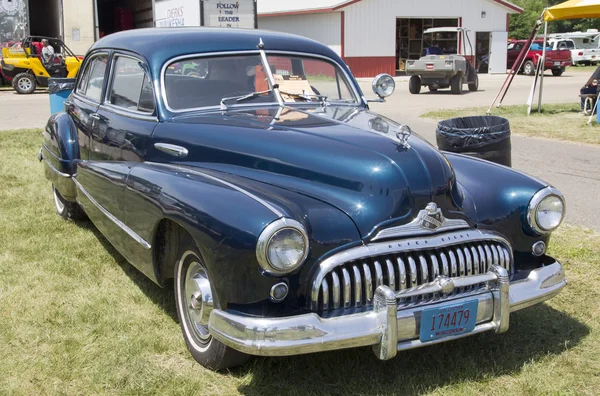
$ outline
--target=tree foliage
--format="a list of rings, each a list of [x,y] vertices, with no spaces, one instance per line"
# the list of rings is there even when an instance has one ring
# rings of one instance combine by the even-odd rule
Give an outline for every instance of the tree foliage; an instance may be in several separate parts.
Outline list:
[[[534,27],[536,22],[540,17],[545,7],[546,8],[563,2],[567,0],[512,0],[512,3],[523,8],[525,11],[521,14],[513,14],[510,16],[509,37],[516,39],[527,39]],[[585,31],[588,29],[597,29],[600,25],[600,20],[592,18],[585,18],[583,19],[578,19],[559,21],[553,21],[548,24],[548,29],[550,33],[559,33],[577,31]]]

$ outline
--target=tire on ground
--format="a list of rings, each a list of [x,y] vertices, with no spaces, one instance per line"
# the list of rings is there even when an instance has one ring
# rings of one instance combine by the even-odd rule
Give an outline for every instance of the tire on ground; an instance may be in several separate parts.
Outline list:
[[[419,94],[421,90],[421,78],[416,75],[412,75],[409,81],[409,90],[411,94]]]
[[[13,79],[12,82],[13,89],[18,93],[21,94],[30,94],[34,92],[36,88],[37,83],[34,76],[29,73],[26,72],[17,74]]]
[[[69,201],[65,199],[55,187],[54,185],[52,186],[55,206],[56,211],[59,216],[67,220],[78,221],[87,219],[87,216],[83,210],[78,203]]]
[[[474,92],[478,90],[478,86],[479,82],[478,76],[479,75],[475,74],[475,78],[474,82],[468,84],[468,87],[469,91]]]
[[[451,90],[452,94],[462,94],[463,76],[460,74],[455,74],[451,79]]]
[[[190,235],[184,232],[179,245],[179,250],[174,268],[174,288],[177,313],[184,339],[188,349],[195,360],[207,368],[215,370],[221,370],[238,366],[243,364],[252,357],[225,345],[208,333],[208,326],[202,326],[204,332],[201,337],[193,326],[197,326],[197,322],[192,322],[186,302],[186,285],[189,281],[188,276],[194,280],[194,274],[190,273],[190,268],[200,268],[206,275],[205,279],[211,290],[214,308],[220,308],[209,279],[207,271],[198,249]],[[200,305],[205,303],[200,301]]]
[[[558,77],[562,75],[564,71],[564,69],[560,68],[562,69],[552,69],[552,72],[553,76],[554,76]]]
[[[523,65],[523,73],[530,76],[535,74],[536,69],[534,64],[531,60],[527,60]]]

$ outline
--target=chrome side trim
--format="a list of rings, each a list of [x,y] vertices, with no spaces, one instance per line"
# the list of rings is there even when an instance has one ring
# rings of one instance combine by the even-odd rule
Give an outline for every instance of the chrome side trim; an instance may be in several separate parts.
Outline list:
[[[275,214],[278,217],[284,217],[284,214],[269,203],[246,190],[238,186],[231,183],[215,177],[202,171],[185,166],[152,162],[144,162],[147,164],[176,170],[181,172],[185,172],[198,175],[220,183],[229,187],[249,197],[265,207]]]
[[[42,157],[43,160],[49,168],[49,169],[55,173],[59,176],[66,178],[71,178],[71,175],[62,172],[55,168],[46,158]]]
[[[141,244],[144,248],[148,249],[152,248],[150,244],[112,214],[94,199],[76,179],[77,178],[71,178],[79,190],[108,218],[125,232],[137,242]]]

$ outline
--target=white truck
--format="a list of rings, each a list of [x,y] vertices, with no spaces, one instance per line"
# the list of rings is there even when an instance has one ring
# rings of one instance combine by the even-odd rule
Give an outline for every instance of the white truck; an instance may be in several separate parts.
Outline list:
[[[600,50],[599,46],[600,42],[599,38],[600,34],[597,29],[590,29],[585,32],[558,33],[549,35],[550,43],[554,49],[569,49],[571,52],[573,65],[582,64],[587,65],[600,63]]]

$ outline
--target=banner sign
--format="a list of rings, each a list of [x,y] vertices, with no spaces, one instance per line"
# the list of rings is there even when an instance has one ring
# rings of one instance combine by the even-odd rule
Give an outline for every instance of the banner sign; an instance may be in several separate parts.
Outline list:
[[[200,2],[197,0],[156,0],[155,5],[155,15],[156,19],[155,24],[156,27],[168,27],[191,26],[200,26]]]
[[[250,0],[228,1],[216,0],[203,0],[203,12],[204,26],[221,27],[247,28],[252,29],[256,27],[256,0]]]
[[[27,0],[0,0],[0,47],[11,45],[16,42],[21,42],[28,34]]]

